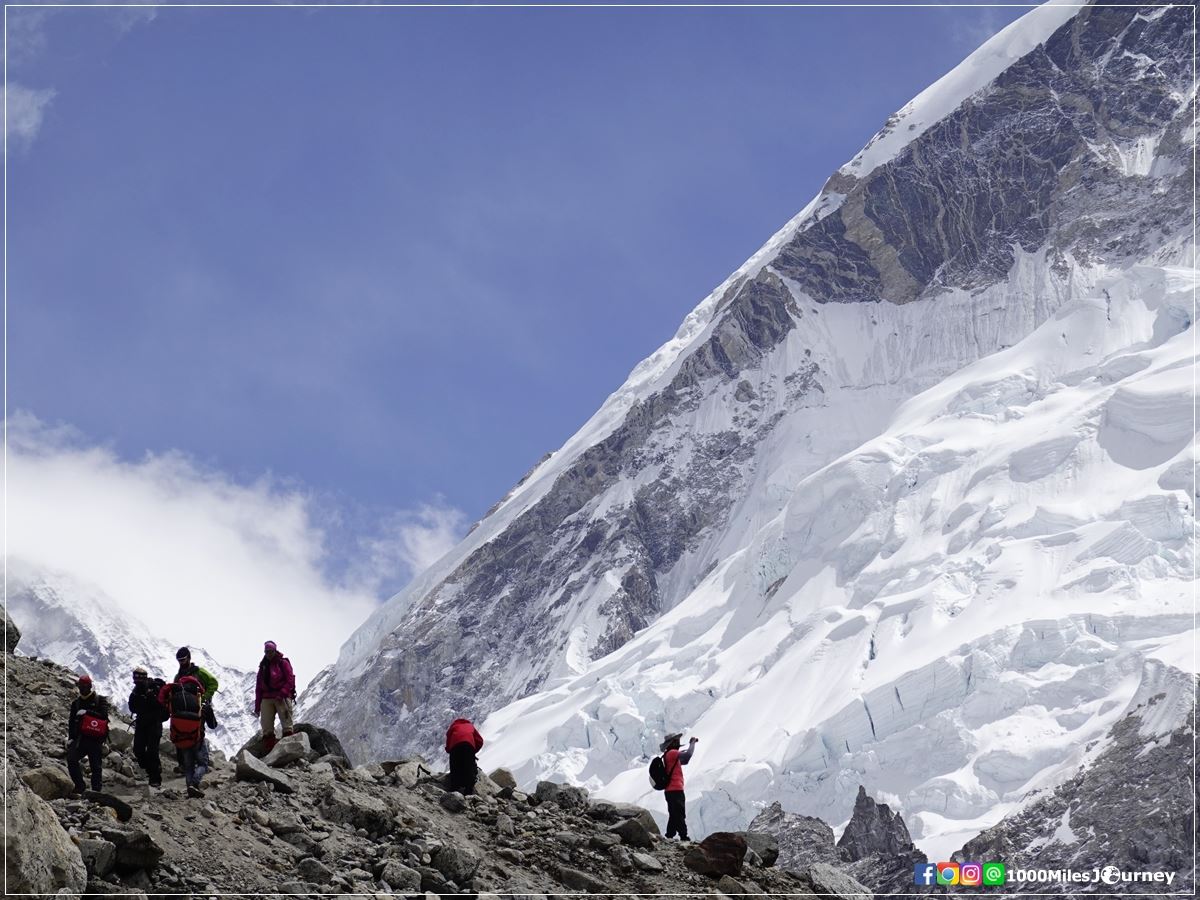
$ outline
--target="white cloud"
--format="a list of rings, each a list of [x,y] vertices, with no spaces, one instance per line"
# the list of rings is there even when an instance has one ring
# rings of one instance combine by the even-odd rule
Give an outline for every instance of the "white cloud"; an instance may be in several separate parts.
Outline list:
[[[341,643],[376,606],[375,585],[404,580],[453,545],[464,518],[461,512],[435,504],[392,517],[380,536],[368,541],[369,559],[347,567],[350,578],[332,579],[327,537],[315,522],[323,519],[311,495],[266,477],[251,485],[237,484],[221,473],[206,470],[181,454],[148,455],[137,463],[121,460],[109,448],[90,446],[68,428],[49,428],[31,416],[20,414],[9,418],[6,493],[6,552],[11,556],[96,586],[142,620],[154,633],[175,643],[203,645],[226,665],[253,666],[264,639],[275,639],[308,678],[335,659]]]
[[[53,99],[56,93],[53,89],[36,89],[9,82],[5,87],[5,135],[9,149],[24,149],[31,145],[41,128],[46,108]]]

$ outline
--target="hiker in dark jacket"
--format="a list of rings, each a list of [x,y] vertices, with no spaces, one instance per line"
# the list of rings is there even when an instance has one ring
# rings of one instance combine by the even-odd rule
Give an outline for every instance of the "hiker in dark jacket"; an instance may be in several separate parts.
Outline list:
[[[180,667],[173,681],[178,682],[185,676],[197,678],[203,687],[205,703],[203,713],[205,723],[210,727],[214,728],[218,727],[213,705],[219,687],[217,679],[209,672],[192,661],[190,649],[185,646],[178,649],[176,657]]]
[[[87,788],[82,775],[81,760],[86,756],[89,762],[92,791],[102,790],[102,747],[107,735],[107,725],[109,718],[109,707],[107,699],[93,690],[92,679],[84,673],[77,681],[79,695],[71,704],[68,721],[67,767],[76,793],[84,793]]]
[[[668,777],[665,793],[668,811],[668,820],[665,837],[669,839],[678,835],[681,841],[689,841],[686,822],[683,766],[689,763],[698,739],[694,737],[689,739],[689,748],[685,751],[680,751],[683,733],[673,733],[666,736],[659,749],[663,752],[663,761]]]
[[[277,743],[274,720],[278,714],[282,730],[282,736],[286,737],[294,733],[293,724],[294,703],[296,695],[295,677],[289,660],[278,652],[276,643],[268,640],[264,645],[264,656],[258,667],[254,712],[260,716],[261,731],[264,750],[268,753]]]
[[[451,791],[457,791],[465,795],[473,794],[478,772],[476,754],[483,746],[484,740],[469,719],[459,718],[454,720],[447,732],[445,748],[450,757],[449,787]]]
[[[184,675],[175,682],[163,686],[158,693],[158,703],[168,709],[170,725],[170,739],[176,750],[177,759],[185,778],[187,796],[195,798],[204,798],[204,793],[200,786],[202,777],[212,767],[205,736],[203,715],[204,703],[204,689],[199,679],[191,675]]]
[[[129,710],[135,717],[133,751],[139,766],[146,772],[151,787],[161,787],[161,761],[159,747],[162,737],[162,725],[167,716],[167,711],[158,701],[158,694],[165,682],[160,678],[150,679],[146,668],[139,666],[133,670],[133,688],[128,701]]]

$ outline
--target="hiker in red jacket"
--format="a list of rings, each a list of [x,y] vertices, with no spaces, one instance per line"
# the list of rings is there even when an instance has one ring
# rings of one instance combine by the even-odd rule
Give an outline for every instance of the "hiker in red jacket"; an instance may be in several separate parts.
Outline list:
[[[282,736],[286,737],[294,733],[293,723],[294,701],[296,696],[295,677],[289,660],[278,652],[275,641],[266,641],[264,645],[264,656],[258,667],[254,712],[259,715],[264,751],[269,752],[277,742],[275,731],[275,718],[277,714],[282,728]]]
[[[445,748],[450,757],[449,789],[467,795],[473,793],[478,771],[476,755],[485,742],[470,720],[463,718],[458,718],[452,723],[447,732]]]
[[[176,750],[176,756],[185,779],[187,797],[204,798],[204,792],[200,787],[203,776],[211,767],[211,760],[207,746],[204,728],[204,689],[200,679],[191,675],[184,675],[175,682],[165,685],[159,690],[158,703],[169,711],[169,737]]]
[[[665,790],[668,811],[668,820],[665,837],[671,839],[677,834],[682,842],[689,841],[687,830],[684,785],[684,778],[682,766],[689,763],[698,739],[691,736],[687,751],[680,751],[683,733],[673,733],[666,736],[660,747],[663,752],[663,762],[669,779]]]

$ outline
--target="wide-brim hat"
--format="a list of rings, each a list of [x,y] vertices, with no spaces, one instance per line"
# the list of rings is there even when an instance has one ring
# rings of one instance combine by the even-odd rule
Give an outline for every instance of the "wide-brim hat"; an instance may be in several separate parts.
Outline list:
[[[670,748],[674,744],[681,741],[683,735],[681,731],[680,733],[670,733],[665,736],[660,746],[660,750],[664,751]]]

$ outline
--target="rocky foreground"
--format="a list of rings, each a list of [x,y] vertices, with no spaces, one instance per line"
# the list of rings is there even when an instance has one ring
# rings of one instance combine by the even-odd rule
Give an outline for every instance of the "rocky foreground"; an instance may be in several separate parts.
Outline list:
[[[247,893],[411,895],[504,893],[540,897],[574,893],[759,895],[781,893],[869,898],[872,892],[832,864],[832,831],[820,859],[798,871],[778,867],[779,840],[765,832],[718,833],[691,845],[664,840],[648,810],[593,798],[580,788],[541,782],[533,794],[522,793],[504,769],[480,777],[474,797],[443,790],[443,775],[420,758],[352,767],[333,734],[309,726],[260,759],[262,749],[251,742],[231,761],[214,752],[214,771],[204,779],[205,798],[187,800],[172,757],[164,752],[164,790],[151,792],[133,760],[130,724],[115,715],[105,759],[104,794],[73,797],[64,762],[64,715],[74,693],[74,674],[52,662],[4,655],[7,696],[6,875],[8,892],[39,894],[184,894]],[[862,835],[876,827],[863,819]]]

